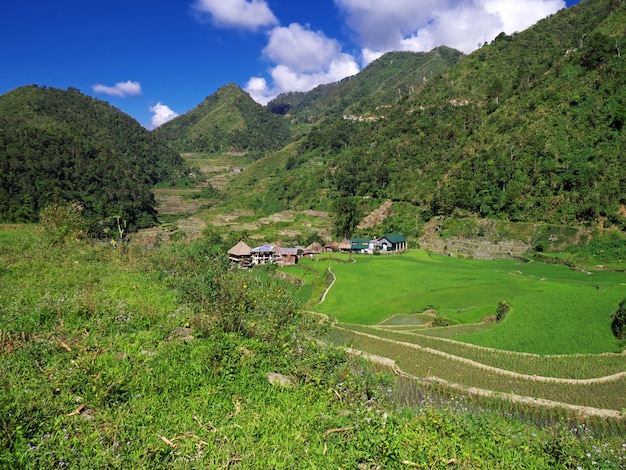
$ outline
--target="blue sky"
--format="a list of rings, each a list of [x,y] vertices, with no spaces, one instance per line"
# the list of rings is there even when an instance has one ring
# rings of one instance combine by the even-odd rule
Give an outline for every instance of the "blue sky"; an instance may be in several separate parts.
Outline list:
[[[509,34],[526,28],[542,18],[579,0],[169,0],[109,0],[105,2],[58,0],[1,0],[0,5],[0,95],[22,85],[34,84],[61,88],[74,87],[89,95],[105,100],[133,117],[149,129],[193,108],[223,85],[233,82],[249,92],[254,99],[263,104],[281,92],[308,90],[319,84],[336,81],[354,74],[383,53],[392,50],[428,51],[442,43],[468,53],[503,31]]]

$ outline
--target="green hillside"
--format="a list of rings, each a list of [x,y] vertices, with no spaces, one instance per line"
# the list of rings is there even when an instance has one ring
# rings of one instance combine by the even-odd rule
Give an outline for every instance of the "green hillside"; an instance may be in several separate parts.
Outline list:
[[[321,85],[309,92],[289,92],[275,98],[267,105],[270,111],[288,116],[292,124],[316,123],[325,118],[347,115],[360,115],[370,113],[379,106],[386,106],[422,87],[429,80],[439,76],[462,58],[462,52],[443,46],[428,52],[390,52],[374,61],[358,74],[336,83]]]
[[[0,222],[20,222],[37,220],[42,209],[51,203],[68,202],[78,204],[84,216],[97,228],[105,228],[112,217],[118,216],[125,221],[130,229],[152,225],[156,222],[155,202],[151,190],[155,184],[179,177],[183,169],[183,162],[179,156],[133,119],[105,102],[84,95],[75,89],[64,90],[27,85],[0,96]]]
[[[182,152],[216,152],[233,150],[247,152],[259,157],[278,149],[287,143],[290,135],[285,121],[257,103],[247,94],[236,85],[230,84],[221,88],[192,110],[157,128],[154,133],[163,138],[174,148]]]
[[[446,216],[466,215],[511,220],[626,228],[626,170],[624,151],[626,144],[626,78],[623,51],[626,47],[626,4],[612,0],[590,0],[546,18],[525,31],[509,36],[503,34],[452,66],[447,72],[398,97],[398,76],[388,77],[373,84],[365,80],[360,88],[372,91],[357,103],[334,106],[332,98],[349,80],[304,94],[293,94],[275,100],[272,109],[296,110],[296,116],[325,114],[327,118],[287,153],[255,168],[256,193],[246,184],[245,193],[233,182],[239,202],[259,202],[258,191],[278,209],[331,209],[334,213],[336,234],[350,234],[361,216],[385,199],[410,205],[425,213]],[[383,56],[375,67],[361,74],[382,73],[391,56]],[[352,119],[342,115],[352,109],[359,112]],[[384,87],[385,82],[394,83],[394,87]],[[389,88],[386,96],[378,90]]]

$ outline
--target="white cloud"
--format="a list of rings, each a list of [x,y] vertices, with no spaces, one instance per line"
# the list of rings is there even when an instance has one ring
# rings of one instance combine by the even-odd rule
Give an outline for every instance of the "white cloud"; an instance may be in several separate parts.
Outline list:
[[[486,12],[495,14],[499,16],[504,26],[503,30],[508,34],[526,29],[540,19],[554,13],[567,5],[561,0],[531,0],[521,1],[499,0],[482,0]]]
[[[200,20],[207,14],[217,26],[229,28],[237,28],[253,30],[257,30],[260,28],[273,26],[278,24],[278,20],[264,0],[197,0],[193,7],[200,15]]]
[[[173,119],[179,115],[179,114],[169,108],[168,106],[159,102],[154,106],[150,106],[149,109],[153,114],[151,121],[151,125],[153,129]]]
[[[106,86],[101,84],[97,84],[92,87],[93,91],[97,93],[103,93],[112,96],[124,97],[129,96],[138,95],[142,93],[141,86],[139,82],[134,82],[130,81],[116,83],[114,86]]]
[[[316,71],[330,63],[341,51],[341,46],[337,41],[326,37],[322,31],[313,31],[294,22],[287,27],[276,27],[270,33],[268,44],[263,50],[264,55],[276,63],[284,65],[297,72],[305,72]]]
[[[256,101],[264,105],[268,103],[275,95],[270,89],[265,78],[259,77],[252,77],[248,82],[245,87],[245,91]]]
[[[356,34],[362,49],[364,62],[368,63],[382,53],[392,50],[428,51],[440,45],[445,45],[469,53],[485,42],[489,42],[503,31],[508,34],[526,29],[542,18],[566,6],[564,0],[335,0],[346,19],[348,25]]]
[[[341,46],[336,40],[328,38],[321,31],[313,31],[301,25],[295,23],[287,27],[277,27],[270,32],[267,46],[263,50],[263,54],[275,64],[270,71],[273,86],[269,86],[266,80],[260,77],[252,77],[246,87],[246,91],[257,101],[264,104],[279,94],[288,91],[307,91],[318,85],[338,81],[359,72],[359,67],[355,59],[351,56],[342,52]]]

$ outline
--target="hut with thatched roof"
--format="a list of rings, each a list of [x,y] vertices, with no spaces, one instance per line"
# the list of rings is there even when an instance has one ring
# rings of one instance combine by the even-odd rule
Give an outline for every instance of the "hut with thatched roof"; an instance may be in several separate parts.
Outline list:
[[[228,251],[229,260],[236,263],[241,263],[250,260],[252,255],[250,247],[243,241],[239,241],[236,245],[229,250]]]
[[[345,237],[339,244],[338,246],[338,250],[341,252],[351,252],[352,250],[352,245]]]
[[[293,265],[298,263],[298,249],[295,247],[282,247],[277,250],[277,255],[278,255],[276,259],[280,265],[285,266]]]
[[[325,245],[324,247],[324,251],[327,252],[333,252],[338,251],[339,243],[340,242],[332,241],[331,242]]]
[[[310,244],[310,245],[303,249],[302,256],[308,257],[312,257],[314,255],[319,254],[324,252],[324,247],[318,242],[314,242]]]

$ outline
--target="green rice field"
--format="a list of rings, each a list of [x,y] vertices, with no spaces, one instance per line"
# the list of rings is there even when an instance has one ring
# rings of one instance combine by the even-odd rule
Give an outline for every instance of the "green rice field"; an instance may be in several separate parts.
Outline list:
[[[563,409],[556,415],[608,413],[622,423],[626,402],[623,392],[626,381],[626,357],[621,343],[613,336],[610,316],[626,296],[626,275],[620,272],[597,270],[575,270],[562,265],[506,260],[479,261],[434,255],[421,250],[413,250],[403,254],[382,256],[358,255],[321,256],[316,260],[306,260],[289,272],[304,278],[309,296],[309,310],[324,314],[335,321],[332,337],[334,342],[370,354],[392,360],[403,374],[455,390],[486,396],[494,393],[502,399],[537,407],[541,416],[551,416],[551,406]],[[494,320],[498,305],[504,300],[511,308],[501,321]]]
[[[459,332],[452,335],[452,339],[496,349],[539,354],[580,354],[619,353],[621,349],[611,331],[609,317],[626,295],[626,277],[624,273],[604,271],[577,271],[561,265],[505,260],[484,261],[454,258],[430,254],[421,250],[412,250],[404,254],[388,256],[355,255],[343,262],[324,260],[315,261],[305,260],[305,264],[320,272],[329,268],[336,277],[323,302],[313,306],[312,310],[330,315],[343,323],[366,325],[387,325],[396,318],[406,318],[405,325],[413,325],[424,318],[423,312],[431,312],[454,323],[477,324],[484,318],[495,314],[499,302],[505,301],[512,307],[504,320],[473,332]]]

